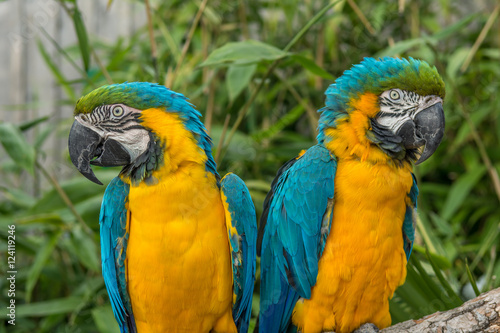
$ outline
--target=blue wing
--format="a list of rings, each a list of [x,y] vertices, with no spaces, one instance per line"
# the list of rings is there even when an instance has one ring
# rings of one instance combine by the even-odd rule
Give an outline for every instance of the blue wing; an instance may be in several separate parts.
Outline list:
[[[224,205],[226,209],[226,222],[231,252],[233,276],[233,318],[239,332],[247,332],[251,314],[252,300],[255,276],[257,227],[255,209],[248,190],[245,184],[237,175],[229,173],[221,180],[221,188],[225,198]]]
[[[259,328],[260,332],[286,332],[291,321],[292,311],[299,297],[310,298],[311,288],[315,285],[318,272],[318,261],[322,254],[331,227],[334,191],[334,179],[337,165],[335,157],[322,145],[315,145],[303,155],[286,163],[280,170],[264,203],[264,210],[260,223],[257,245],[261,259],[261,286]]]
[[[413,184],[409,194],[408,195],[411,201],[411,205],[407,205],[406,210],[405,217],[402,228],[404,244],[404,248],[407,259],[408,262],[412,251],[413,244],[415,236],[416,215],[417,203],[417,199],[419,191],[417,186],[417,182],[415,177],[412,173],[413,180]]]
[[[126,204],[129,191],[129,186],[116,177],[110,183],[106,189],[101,207],[100,218],[100,230],[101,250],[102,272],[112,307],[114,315],[120,327],[121,333],[132,333],[136,331],[130,299],[126,289],[125,262],[128,235],[126,230],[127,218],[127,211]]]

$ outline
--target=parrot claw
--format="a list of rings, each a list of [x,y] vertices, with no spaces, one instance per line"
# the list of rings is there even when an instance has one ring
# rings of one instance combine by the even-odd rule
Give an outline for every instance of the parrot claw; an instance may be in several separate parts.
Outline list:
[[[376,333],[380,332],[379,328],[374,324],[372,323],[367,323],[362,325],[357,329],[352,333]]]

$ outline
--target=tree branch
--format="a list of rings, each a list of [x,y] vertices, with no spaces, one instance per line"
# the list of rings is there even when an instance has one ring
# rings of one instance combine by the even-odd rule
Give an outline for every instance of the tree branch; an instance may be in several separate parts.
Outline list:
[[[371,324],[365,324],[352,333],[419,333],[452,332],[487,333],[500,332],[500,287],[491,291],[482,294],[476,298],[468,301],[459,307],[443,312],[437,312],[417,320],[410,320],[400,323],[379,331],[378,329]]]

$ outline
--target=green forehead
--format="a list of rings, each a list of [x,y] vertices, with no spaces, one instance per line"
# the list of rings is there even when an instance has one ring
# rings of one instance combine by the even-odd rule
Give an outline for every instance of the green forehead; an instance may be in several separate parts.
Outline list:
[[[103,105],[120,104],[124,104],[133,108],[141,110],[154,107],[159,108],[165,108],[169,106],[169,101],[172,94],[177,94],[161,86],[148,83],[136,82],[131,83],[117,84],[100,87],[92,91],[78,100],[74,111],[74,115],[91,113],[95,108]]]
[[[368,92],[379,95],[385,91],[396,88],[413,92],[422,96],[435,95],[444,98],[445,94],[445,85],[436,68],[423,61],[411,58],[407,59],[393,58],[386,57],[382,59],[366,58],[359,64],[346,71],[330,86],[326,92],[327,99],[326,104],[328,107],[332,107],[344,105],[358,96]]]
[[[445,86],[441,77],[435,68],[424,61],[413,59],[384,58],[381,62],[373,59],[366,59],[359,65],[353,67],[352,73],[358,76],[359,91],[369,91],[378,95],[387,90],[395,88],[414,92],[422,96],[435,95],[445,98]]]
[[[430,66],[426,63],[422,62],[418,67],[410,66],[392,76],[387,77],[381,80],[376,84],[374,84],[374,90],[377,95],[389,89],[398,88],[400,89],[414,92],[421,96],[436,95],[444,99],[445,95],[445,84],[435,68]]]

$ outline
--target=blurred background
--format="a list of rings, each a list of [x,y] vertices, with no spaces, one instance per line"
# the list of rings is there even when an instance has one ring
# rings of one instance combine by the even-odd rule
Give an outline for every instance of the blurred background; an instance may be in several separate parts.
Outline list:
[[[498,1],[404,0],[381,1],[243,0],[106,1],[0,0],[0,144],[0,309],[0,332],[118,332],[101,275],[98,216],[104,188],[88,181],[69,162],[67,139],[76,99],[101,85],[129,81],[155,81],[187,96],[201,113],[214,143],[219,173],[235,172],[246,181],[260,217],[263,200],[280,165],[315,143],[318,109],[324,105],[324,91],[342,72],[366,57],[399,56],[421,58],[436,66],[446,82],[446,134],[435,155],[416,169],[420,189],[417,240],[408,268],[408,277],[391,302],[393,323],[455,307],[476,295],[500,286],[499,234],[500,208],[500,146],[500,26]],[[10,285],[6,279],[8,226],[15,225],[16,247],[16,326],[9,326],[3,314],[11,298],[7,296]],[[97,177],[107,184],[120,170],[96,168]],[[258,282],[252,312],[258,313]]]

